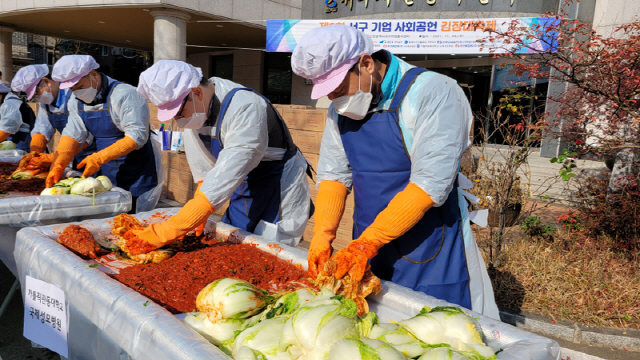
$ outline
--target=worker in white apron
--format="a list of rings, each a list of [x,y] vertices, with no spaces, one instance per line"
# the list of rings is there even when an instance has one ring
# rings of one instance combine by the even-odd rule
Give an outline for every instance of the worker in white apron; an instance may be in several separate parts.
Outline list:
[[[335,277],[341,278],[348,273],[352,278],[361,279],[368,262],[374,274],[381,278],[494,317],[498,317],[490,282],[479,288],[475,284],[487,272],[485,267],[473,268],[481,257],[472,235],[464,230],[469,222],[462,217],[456,180],[462,153],[470,144],[468,135],[472,122],[471,108],[462,90],[452,78],[412,66],[385,50],[374,52],[371,38],[351,26],[335,25],[312,29],[300,39],[291,57],[292,69],[298,75],[313,81],[312,99],[328,96],[331,101],[321,147],[318,172],[319,182],[314,233],[308,256],[309,268],[313,271],[323,271],[323,264],[330,258],[339,262]],[[331,256],[331,244],[344,209],[346,195],[353,190],[355,202],[353,240],[348,246]]]
[[[76,154],[81,145],[93,136],[96,144],[96,151],[86,157],[76,166],[83,171],[83,176],[88,177],[99,173],[108,177],[113,184],[132,193],[132,213],[152,210],[158,202],[163,184],[159,180],[163,173],[162,158],[160,146],[150,138],[150,121],[148,103],[136,91],[133,86],[115,80],[95,70],[100,67],[90,55],[66,55],[55,63],[52,73],[52,78],[60,83],[60,89],[70,89],[73,93],[69,100],[68,106],[69,116],[47,178],[47,186],[51,186],[61,179],[63,171]]]
[[[40,157],[36,158],[39,162],[52,163],[54,153],[46,154],[48,145],[57,130],[61,135],[68,122],[67,104],[72,92],[68,89],[60,89],[60,83],[51,79],[49,75],[49,66],[44,64],[26,66],[17,71],[12,81],[12,89],[17,92],[26,94],[26,100],[35,99],[39,104],[35,124],[31,132],[30,151],[41,153]],[[81,162],[86,156],[96,151],[95,143],[91,137],[85,145],[74,158],[74,166]]]
[[[203,225],[211,214],[229,200],[229,206],[222,221],[244,230],[262,235],[285,244],[295,246],[300,241],[310,214],[310,195],[307,174],[308,164],[293,142],[285,123],[267,99],[253,90],[227,80],[215,77],[208,79],[204,78],[200,69],[180,61],[162,60],[141,74],[137,92],[159,107],[158,118],[162,123],[175,118],[179,128],[185,128],[184,142],[188,162],[196,182],[200,183],[194,197],[177,214],[167,221],[133,232],[139,240],[138,249],[149,251],[174,241],[195,228]]]
[[[0,142],[7,141],[11,141],[16,144],[16,150],[30,151],[31,134],[30,133],[34,126],[35,122],[35,115],[32,109],[26,103],[24,97],[20,97],[18,92],[13,91],[3,84],[0,84]]]

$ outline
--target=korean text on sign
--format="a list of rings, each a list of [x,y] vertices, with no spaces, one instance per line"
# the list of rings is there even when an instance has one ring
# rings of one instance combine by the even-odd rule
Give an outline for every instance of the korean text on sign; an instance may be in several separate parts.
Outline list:
[[[68,357],[68,352],[67,337],[68,333],[67,314],[65,303],[65,296],[64,291],[52,284],[27,276],[26,275],[25,285],[25,296],[24,331],[23,335],[28,339],[36,343],[56,352],[64,357]]]

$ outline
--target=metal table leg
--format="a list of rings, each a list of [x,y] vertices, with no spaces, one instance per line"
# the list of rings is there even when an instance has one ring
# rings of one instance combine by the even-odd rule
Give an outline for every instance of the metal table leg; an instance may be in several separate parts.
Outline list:
[[[19,289],[20,285],[18,279],[16,279],[13,284],[4,300],[3,301],[2,305],[0,307],[0,317],[1,317],[8,306],[14,295],[17,290]]]

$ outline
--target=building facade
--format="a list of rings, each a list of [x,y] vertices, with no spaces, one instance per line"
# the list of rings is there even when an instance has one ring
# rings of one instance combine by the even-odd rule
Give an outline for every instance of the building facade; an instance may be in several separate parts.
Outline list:
[[[2,80],[8,83],[17,66],[34,62],[49,63],[55,59],[49,55],[49,39],[58,38],[99,45],[96,58],[105,68],[113,69],[114,78],[127,71],[126,80],[135,84],[136,74],[152,63],[149,53],[153,54],[153,61],[164,59],[184,60],[202,68],[204,75],[224,77],[260,91],[274,102],[326,107],[330,104],[326,98],[315,101],[310,100],[311,84],[291,73],[289,53],[265,52],[266,34],[266,21],[270,19],[309,19],[330,22],[352,22],[361,19],[471,19],[537,17],[547,12],[557,12],[563,1],[559,0],[210,0],[206,1],[176,0],[58,0],[54,1],[0,1],[0,69],[5,75]],[[437,54],[397,54],[406,61],[449,76],[466,85],[474,111],[485,111],[495,103],[496,98],[510,80],[508,70],[497,67],[503,62],[485,55]],[[640,0],[582,0],[569,7],[570,16],[592,23],[598,31],[609,32],[617,25],[630,21],[640,13]],[[105,48],[107,53],[124,49],[137,52],[138,58],[135,63],[115,59],[117,54],[112,61],[102,55]],[[562,85],[550,85],[542,81],[531,85],[537,95],[563,91]],[[542,146],[543,155],[554,156],[562,147],[558,141],[549,138]]]

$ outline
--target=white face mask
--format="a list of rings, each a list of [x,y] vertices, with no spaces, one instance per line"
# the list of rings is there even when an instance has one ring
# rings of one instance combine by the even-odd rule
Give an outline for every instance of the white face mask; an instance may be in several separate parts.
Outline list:
[[[73,91],[73,93],[76,97],[77,98],[87,104],[92,102],[95,98],[97,94],[97,88],[93,88],[92,80],[91,76],[89,76],[90,80],[90,87],[86,89],[81,89]]]
[[[54,98],[51,92],[44,91],[43,94],[37,97],[36,100],[37,101],[42,104],[47,105],[49,105],[53,103]]]
[[[194,110],[192,114],[189,118],[176,119],[178,127],[188,129],[200,129],[207,119],[207,115],[206,112],[201,113],[197,113],[195,107],[195,95],[192,94]],[[201,99],[202,104],[204,110],[204,103]]]
[[[346,95],[332,100],[334,107],[338,114],[349,118],[353,120],[362,120],[366,115],[369,109],[373,96],[371,92],[372,84],[372,73],[371,75],[370,88],[368,93],[364,93],[360,88],[360,77],[361,71],[359,68],[359,90],[353,95]]]

